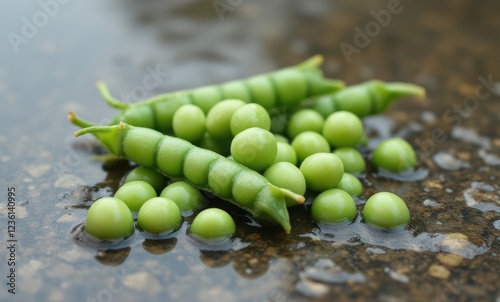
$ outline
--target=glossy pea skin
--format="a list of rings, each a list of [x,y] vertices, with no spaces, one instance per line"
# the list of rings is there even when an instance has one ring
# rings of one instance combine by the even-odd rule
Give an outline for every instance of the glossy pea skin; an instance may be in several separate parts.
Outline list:
[[[279,162],[274,164],[267,168],[263,174],[271,183],[279,187],[287,189],[302,196],[306,191],[306,181],[301,171],[294,164],[287,162]],[[299,204],[297,202],[289,198],[285,198],[286,203],[288,208]]]
[[[259,172],[264,170],[275,160],[277,153],[277,144],[274,135],[270,132],[260,128],[252,127],[241,132],[234,137],[231,144],[231,154],[234,160],[243,165],[251,169]]]
[[[335,188],[337,188],[347,192],[348,193],[352,196],[360,196],[363,192],[364,191],[363,186],[359,179],[355,176],[349,173],[344,173],[342,178]]]
[[[290,143],[289,139],[285,136],[280,134],[274,133],[273,133],[275,137],[277,142],[281,142],[289,144]]]
[[[182,223],[182,217],[179,208],[174,201],[163,197],[154,197],[145,202],[138,213],[137,222],[139,228],[146,232],[153,234],[159,234],[168,232],[172,232],[178,229]]]
[[[370,197],[365,204],[362,214],[365,221],[371,224],[381,228],[389,229],[409,224],[410,218],[410,213],[404,201],[398,196],[389,192],[379,192]]]
[[[344,166],[344,171],[348,173],[361,173],[365,172],[366,168],[365,160],[361,154],[357,149],[350,147],[341,147],[334,150],[333,153],[337,155],[342,161]]]
[[[279,162],[288,162],[294,165],[297,165],[297,155],[294,148],[289,144],[287,143],[281,142],[277,142],[277,154],[274,161],[273,160],[273,164]]]
[[[311,155],[304,159],[300,166],[300,170],[303,174],[305,178],[307,187],[312,190],[320,192],[330,189],[335,188],[340,181],[344,173],[344,170],[342,162],[339,157],[331,153],[317,153]]]
[[[88,210],[86,217],[85,229],[86,233],[96,238],[103,240],[109,240],[126,238],[132,234],[134,230],[134,223],[131,211],[124,202],[116,198],[110,197],[102,197],[95,201]]]
[[[206,120],[206,128],[210,135],[217,139],[227,139],[232,137],[231,129],[230,124],[231,119],[235,111],[247,104],[243,101],[238,99],[228,99],[218,103],[211,108],[207,115]]]
[[[313,110],[319,113],[325,118],[326,118],[331,114],[338,110],[336,110],[336,108],[335,101],[333,100],[331,95],[327,95],[325,96],[321,96],[317,98],[315,103],[313,107]]]
[[[377,168],[381,168],[391,172],[399,173],[400,172],[404,172],[413,169],[417,164],[416,154],[412,146],[406,141],[400,138],[391,138],[383,141],[377,146],[372,156],[371,161]]]
[[[325,121],[322,131],[323,135],[327,140],[333,148],[341,147],[354,147],[361,141],[364,132],[362,123],[359,117],[350,112],[344,111],[339,111],[329,115]]]
[[[192,185],[184,181],[177,181],[170,184],[164,188],[159,197],[164,197],[170,199],[175,202],[182,214],[187,216],[191,214],[196,211],[201,210],[205,206],[205,202],[203,196],[199,190]]]
[[[124,183],[127,183],[133,181],[144,181],[150,184],[154,188],[157,193],[160,193],[164,189],[167,184],[168,179],[162,174],[156,170],[142,166],[138,166],[129,172],[125,178]]]
[[[156,190],[148,183],[144,181],[131,181],[121,186],[115,193],[114,197],[124,202],[132,212],[137,212],[146,201],[152,198],[157,196]]]
[[[334,188],[325,191],[316,196],[311,205],[311,216],[316,222],[325,223],[337,223],[345,221],[353,221],[357,215],[357,211],[355,203],[352,197],[346,192],[340,189]]]
[[[235,111],[231,118],[230,123],[230,127],[232,135],[235,136],[239,133],[244,130],[252,127],[256,127],[264,129],[269,131],[271,126],[271,119],[269,114],[265,108],[259,104],[251,103],[252,104],[247,104],[240,108]]]
[[[287,126],[287,130],[288,136],[292,139],[302,132],[309,131],[320,133],[322,132],[324,121],[324,117],[319,113],[311,109],[303,109],[296,112],[291,116]]]
[[[232,217],[226,211],[216,208],[210,208],[202,211],[196,215],[189,229],[190,234],[194,236],[197,239],[204,241],[211,242],[223,241],[232,237],[236,231],[236,226]]]
[[[297,155],[298,162],[302,162],[305,158],[313,154],[318,153],[323,153],[330,152],[330,147],[328,142],[321,134],[314,132],[310,131],[306,131],[299,134],[294,138],[291,144],[295,151]]]
[[[187,104],[180,107],[174,114],[172,124],[174,134],[178,137],[186,140],[192,143],[196,143],[202,139],[205,133],[206,129],[206,118],[205,114],[201,108],[191,104]]]

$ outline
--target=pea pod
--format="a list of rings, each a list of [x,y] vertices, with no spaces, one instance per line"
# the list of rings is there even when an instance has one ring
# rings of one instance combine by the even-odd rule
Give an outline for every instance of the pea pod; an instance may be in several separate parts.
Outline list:
[[[217,103],[225,99],[240,99],[248,103],[257,103],[268,109],[286,106],[296,105],[304,99],[315,96],[334,92],[344,87],[344,81],[325,79],[319,67],[323,61],[323,56],[317,55],[300,64],[241,80],[231,81],[217,85],[205,86],[193,89],[160,95],[144,101],[132,104],[120,102],[111,96],[106,85],[100,81],[97,85],[98,89],[106,102],[113,107],[123,111],[111,121],[111,125],[117,124],[121,121],[132,125],[155,129],[163,133],[172,133],[172,121],[175,111],[183,105],[188,104],[193,104],[199,107],[206,113]],[[82,127],[92,126],[93,123],[75,117],[71,121],[76,125]]]
[[[182,179],[201,189],[209,191],[223,199],[228,201],[247,211],[257,218],[277,222],[288,234],[291,229],[288,213],[286,206],[285,197],[291,198],[298,203],[304,203],[304,197],[293,192],[273,185],[262,175],[214,152],[197,147],[182,139],[166,135],[154,130],[135,126],[121,122],[117,125],[109,126],[95,126],[84,128],[76,132],[76,136],[91,133],[115,156],[127,158],[143,166],[156,169],[172,179]]]
[[[398,82],[387,83],[379,80],[371,80],[358,84],[349,86],[342,90],[334,93],[325,95],[309,100],[305,103],[305,107],[311,107],[320,113],[326,118],[332,113],[336,111],[348,111],[353,113],[360,117],[381,113],[391,104],[399,98],[411,96],[421,98],[425,97],[425,92],[424,88],[414,84]]]

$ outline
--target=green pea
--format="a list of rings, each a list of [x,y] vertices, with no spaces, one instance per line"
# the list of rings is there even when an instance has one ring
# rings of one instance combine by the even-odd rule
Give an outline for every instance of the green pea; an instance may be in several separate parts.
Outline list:
[[[248,102],[250,101],[250,95],[247,87],[246,87],[244,82],[240,81],[230,81],[232,82],[227,82],[223,84],[220,86],[223,93],[225,99],[236,99]]]
[[[310,131],[306,131],[299,134],[294,138],[291,144],[295,151],[297,155],[298,161],[301,162],[307,157],[313,154],[318,153],[323,153],[330,152],[330,147],[328,142],[321,134],[314,132]]]
[[[273,133],[275,137],[277,142],[281,142],[289,144],[290,143],[289,139],[285,136],[277,133]]]
[[[324,124],[322,133],[332,147],[354,147],[361,141],[364,132],[362,123],[359,117],[350,112],[344,111],[339,111],[329,115]]]
[[[298,111],[291,116],[287,126],[287,130],[288,136],[292,139],[302,132],[309,131],[320,133],[322,132],[324,121],[324,117],[319,113],[311,109],[303,109]]]
[[[410,144],[402,138],[391,138],[383,141],[378,145],[373,154],[371,161],[377,168],[381,168],[391,172],[404,172],[413,169],[417,164],[416,153]]]
[[[294,105],[296,99],[304,99],[307,95],[308,91],[308,85],[307,80],[300,71],[293,69],[284,69],[276,72],[272,75],[273,81],[275,84],[278,96],[279,104],[284,106],[289,105]]]
[[[166,186],[161,193],[159,197],[164,197],[170,199],[175,202],[182,214],[187,216],[192,214],[194,212],[202,209],[205,205],[205,201],[200,191],[196,188],[190,184],[184,181],[177,181]]]
[[[185,156],[193,146],[192,144],[184,140],[174,137],[165,137],[155,148],[157,156],[156,162],[158,169],[167,175],[171,177],[176,177],[183,176],[183,165]],[[170,148],[162,147],[164,146],[168,146]]]
[[[288,162],[279,162],[274,164],[267,168],[263,174],[271,183],[279,187],[287,189],[291,191],[300,195],[304,194],[306,190],[306,181],[301,171],[295,165]],[[285,198],[286,203],[288,208],[299,204],[296,201],[290,198]]]
[[[200,87],[195,89],[191,92],[191,96],[193,101],[193,104],[203,110],[206,115],[214,105],[221,101],[221,95],[220,91],[217,87],[211,86]]]
[[[249,78],[246,82],[248,86],[252,96],[252,101],[261,105],[267,109],[273,108],[276,104],[276,99],[275,90],[273,86],[272,82],[267,75],[260,75]]]
[[[212,190],[213,193],[221,197],[226,198],[232,198],[232,189],[231,191],[232,182],[235,178],[238,173],[242,171],[243,167],[240,165],[235,165],[235,161],[230,159],[223,158],[218,160],[211,165],[209,169],[208,180],[208,185]]]
[[[342,178],[335,188],[337,188],[347,192],[348,193],[352,196],[360,196],[363,192],[363,187],[360,181],[357,177],[353,175],[348,173],[344,173]]]
[[[141,166],[138,166],[129,172],[125,178],[124,183],[127,183],[133,181],[138,181],[136,180],[144,181],[150,184],[154,188],[157,193],[161,192],[165,186],[167,186],[168,179],[161,173],[154,169],[149,168]]]
[[[220,158],[220,155],[212,152],[207,153],[205,150],[197,148],[192,148],[185,156],[184,158],[183,173],[186,179],[195,185],[202,187],[206,186],[208,183],[208,175],[211,163],[215,161]]]
[[[196,143],[202,139],[206,130],[206,120],[205,113],[198,107],[194,105],[188,104],[179,108],[175,113],[173,117],[173,125],[172,123],[174,134],[178,137],[184,139],[192,143]]]
[[[134,222],[131,212],[125,203],[117,198],[109,197],[102,197],[95,201],[88,210],[86,217],[85,230],[87,234],[102,240],[109,240],[125,238],[131,235],[134,230]]]
[[[265,108],[258,104],[253,103],[247,104],[240,108],[235,111],[231,118],[230,123],[230,127],[232,135],[234,136],[244,130],[252,127],[256,127],[261,128],[265,130],[270,130],[271,124],[271,119],[269,114]]]
[[[231,118],[235,111],[247,104],[243,101],[238,99],[228,99],[218,103],[211,108],[207,115],[206,120],[206,129],[214,138],[219,139],[227,139],[232,137],[230,126],[230,122]]]
[[[344,173],[343,163],[337,155],[330,153],[317,153],[311,155],[304,159],[300,166],[300,170],[303,174],[306,180],[307,188],[319,192],[334,188],[335,188],[340,181]]]
[[[251,208],[257,196],[262,189],[268,183],[267,179],[262,177],[258,172],[252,171],[248,171],[244,173],[239,173],[234,179],[232,183],[232,195],[237,203],[237,204],[246,208]]]
[[[137,212],[146,201],[154,197],[157,197],[157,194],[154,188],[148,183],[144,181],[131,181],[121,186],[115,193],[114,197],[124,202],[129,208],[133,212]]]
[[[123,150],[129,154],[133,154],[137,158],[136,163],[147,167],[155,167],[155,148],[163,137],[162,133],[156,132],[150,132],[146,134],[141,134],[142,131],[136,129],[142,129],[140,128],[136,128],[131,131],[125,136],[123,138]],[[139,146],[135,142],[141,135],[147,135],[148,137],[145,141],[146,145]]]
[[[215,208],[211,208],[201,211],[194,219],[189,230],[194,237],[203,241],[213,242],[224,241],[232,237],[236,231],[236,226],[234,221],[230,215],[223,210]]]
[[[259,172],[264,170],[275,160],[277,153],[277,144],[274,135],[270,132],[260,128],[252,127],[241,132],[234,137],[231,146],[231,155],[233,156],[234,160],[244,165],[249,168]]]
[[[313,110],[319,113],[325,118],[326,118],[331,114],[339,110],[336,110],[335,102],[332,99],[331,95],[327,95],[325,96],[321,96],[317,98],[315,103],[313,107]]]
[[[344,166],[344,171],[348,173],[361,173],[366,171],[366,166],[365,161],[361,154],[357,149],[350,147],[341,147],[334,150],[333,153],[337,155],[341,159]]]
[[[410,220],[410,213],[404,201],[398,196],[389,192],[379,192],[370,197],[365,204],[362,215],[365,221],[378,227],[389,229],[408,224]]]
[[[311,216],[316,222],[327,223],[337,223],[345,221],[353,221],[357,215],[357,211],[355,203],[352,197],[346,192],[340,189],[333,188],[325,191],[316,196],[311,205]]]
[[[146,232],[153,234],[169,233],[178,229],[182,223],[182,219],[180,211],[175,202],[167,198],[161,197],[154,197],[145,202],[138,213],[137,223],[139,228]]]
[[[294,165],[297,165],[297,155],[294,148],[290,145],[291,144],[281,142],[277,142],[277,154],[275,159],[272,163],[283,162],[288,162]]]

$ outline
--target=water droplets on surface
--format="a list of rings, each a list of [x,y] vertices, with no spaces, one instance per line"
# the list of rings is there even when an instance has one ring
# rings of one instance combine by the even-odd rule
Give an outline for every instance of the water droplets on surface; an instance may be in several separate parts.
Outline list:
[[[488,152],[484,149],[480,149],[478,152],[479,158],[480,156],[485,163],[485,164],[490,165],[500,165],[500,157],[496,155],[491,153],[486,153]]]
[[[470,164],[455,157],[450,153],[445,151],[440,151],[433,155],[433,159],[436,164],[442,169],[449,171],[453,171],[458,170],[462,168],[466,168],[470,167]]]
[[[472,182],[468,188],[464,190],[463,195],[465,199],[467,206],[477,209],[483,212],[489,211],[500,212],[500,192],[499,187],[488,184],[481,182]]]
[[[433,200],[429,199],[425,199],[423,202],[423,203],[425,206],[434,207],[440,206],[441,205],[437,202]]]
[[[452,139],[453,138],[459,140],[466,143],[477,145],[483,148],[489,149],[491,147],[491,143],[489,138],[485,137],[479,135],[475,130],[462,127],[454,127],[451,132]]]

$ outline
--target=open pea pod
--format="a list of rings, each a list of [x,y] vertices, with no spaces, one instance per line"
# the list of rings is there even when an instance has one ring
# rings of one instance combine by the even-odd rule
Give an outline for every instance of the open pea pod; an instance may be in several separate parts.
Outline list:
[[[258,103],[267,109],[296,105],[304,99],[337,91],[345,87],[344,81],[325,79],[320,69],[323,59],[321,55],[316,55],[300,64],[245,79],[232,81],[216,85],[205,86],[188,90],[159,95],[147,100],[131,104],[121,102],[111,96],[105,84],[101,82],[97,84],[98,89],[106,102],[113,107],[121,110],[120,114],[111,121],[111,125],[123,122],[133,125],[154,129],[164,133],[172,133],[172,122],[173,116],[177,109],[186,104],[193,104],[199,107],[206,113],[217,103],[226,99],[240,99],[246,102]],[[75,117],[71,121],[76,125],[82,127],[92,126],[94,123]]]
[[[411,83],[395,82],[388,83],[378,80],[370,80],[359,84],[349,86],[342,90],[334,93],[324,95],[307,100],[301,104],[300,108],[307,107],[312,108],[320,113],[325,117],[336,111],[348,111],[353,113],[360,117],[381,113],[387,109],[394,101],[404,97],[411,97],[422,98],[426,95],[423,87]]]
[[[262,175],[236,162],[211,151],[197,147],[182,139],[166,135],[154,130],[142,127],[137,127],[121,122],[117,125],[109,126],[94,126],[81,129],[75,133],[76,136],[91,133],[105,146],[110,153],[118,157],[124,157],[143,166],[156,169],[172,179],[182,179],[201,189],[211,192],[222,199],[228,201],[249,212],[256,218],[278,223],[288,234],[291,229],[285,198],[289,197],[299,203],[303,203],[305,198],[286,189],[274,186]]]

